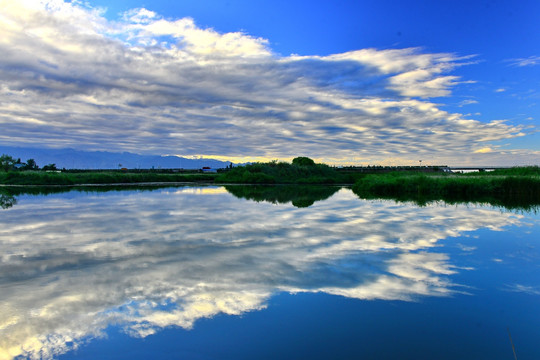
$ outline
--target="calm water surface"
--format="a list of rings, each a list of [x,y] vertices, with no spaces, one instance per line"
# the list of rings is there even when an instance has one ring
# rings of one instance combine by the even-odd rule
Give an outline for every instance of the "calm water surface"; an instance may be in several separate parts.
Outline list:
[[[309,206],[297,207],[290,203],[257,202],[234,196],[221,187],[182,187],[150,191],[72,192],[60,194],[18,196],[15,206],[0,210],[0,359],[27,358],[92,359],[301,359],[514,359],[510,333],[518,359],[540,359],[540,222],[537,214],[512,212],[486,206],[431,204],[425,207],[388,201],[364,201],[345,188]]]

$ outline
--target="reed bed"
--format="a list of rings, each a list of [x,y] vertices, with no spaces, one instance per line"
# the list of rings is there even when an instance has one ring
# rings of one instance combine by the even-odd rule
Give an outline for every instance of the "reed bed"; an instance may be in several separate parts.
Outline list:
[[[0,184],[19,185],[68,185],[91,184],[118,184],[175,182],[194,182],[205,181],[212,182],[217,174],[174,174],[152,173],[131,173],[109,172],[55,172],[33,171],[12,171],[10,172],[0,172]]]

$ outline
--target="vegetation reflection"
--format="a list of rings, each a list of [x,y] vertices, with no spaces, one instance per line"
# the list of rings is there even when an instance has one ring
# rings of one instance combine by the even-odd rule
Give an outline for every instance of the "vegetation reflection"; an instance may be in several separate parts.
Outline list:
[[[429,202],[436,201],[443,201],[450,204],[463,203],[478,203],[487,204],[512,210],[537,211],[540,206],[540,170],[537,166],[527,168],[519,168],[497,171],[487,174],[478,173],[461,176],[431,176],[423,174],[392,173],[381,175],[366,175],[357,181],[352,188],[353,192],[363,199],[392,199],[398,201],[411,201],[422,206]]]
[[[0,192],[0,207],[3,209],[7,209],[13,206],[17,203],[17,199],[13,196],[8,194],[4,194],[1,189]]]
[[[294,206],[299,208],[308,207],[319,201],[327,199],[337,192],[341,187],[335,186],[319,186],[315,185],[309,186],[287,185],[268,186],[260,185],[247,186],[243,185],[225,185],[227,191],[238,198],[242,198],[259,202],[263,201],[278,204],[285,204],[290,202]]]
[[[18,203],[17,197],[24,195],[48,195],[66,193],[74,191],[88,193],[99,193],[119,191],[141,191],[153,191],[159,189],[174,187],[175,188],[185,187],[188,185],[178,186],[171,186],[171,184],[152,185],[130,184],[121,184],[123,185],[100,186],[6,186],[0,187],[0,207],[3,209],[9,209]],[[197,189],[201,187],[201,185],[197,185]]]

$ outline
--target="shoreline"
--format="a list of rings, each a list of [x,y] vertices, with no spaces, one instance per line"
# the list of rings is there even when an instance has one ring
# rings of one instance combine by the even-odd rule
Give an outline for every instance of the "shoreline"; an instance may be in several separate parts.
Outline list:
[[[60,188],[65,187],[114,187],[147,186],[164,186],[169,185],[173,186],[192,185],[219,185],[213,182],[201,181],[194,181],[190,182],[184,181],[186,182],[136,182],[114,183],[91,183],[69,184],[0,184],[0,187],[15,187],[19,188],[34,187],[56,187]]]

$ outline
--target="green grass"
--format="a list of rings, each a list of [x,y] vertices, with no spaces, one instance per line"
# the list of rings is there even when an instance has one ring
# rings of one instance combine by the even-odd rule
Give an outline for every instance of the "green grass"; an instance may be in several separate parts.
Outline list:
[[[488,172],[484,172],[480,173],[481,175],[492,176],[540,176],[540,166],[525,166],[523,167],[514,167],[506,169],[498,169],[494,171]],[[469,173],[468,176],[473,176],[479,173]]]
[[[0,188],[2,208],[13,206],[19,193],[30,193],[39,191],[39,185],[48,186],[67,185],[71,188],[86,184],[125,186],[148,183],[214,182],[224,184],[274,184],[309,185],[354,184],[351,189],[362,199],[392,199],[398,201],[412,201],[420,205],[433,201],[444,201],[448,203],[486,203],[511,209],[536,210],[540,209],[540,169],[536,167],[513,168],[488,172],[461,174],[402,172],[367,174],[343,174],[324,164],[295,164],[272,162],[270,163],[258,163],[234,168],[228,172],[217,174],[189,173],[155,173],[150,171],[132,172],[108,171],[74,171],[62,172],[20,171],[0,172],[0,184],[17,186]],[[235,196],[259,201],[284,202],[292,201],[295,206],[309,206],[315,201],[331,196],[337,188],[328,186],[312,187],[281,186],[272,188],[252,186],[250,187],[226,187]],[[35,186],[26,189],[25,185]]]
[[[225,173],[218,175],[215,182],[224,183],[261,184],[352,184],[356,178],[354,174],[344,174],[340,173],[330,166],[323,164],[309,164],[305,165],[296,163],[291,164],[283,162],[272,162],[268,163],[258,163],[236,167]]]
[[[32,171],[12,171],[8,172],[0,172],[0,184],[19,185],[69,185],[92,184],[129,184],[133,183],[170,182],[212,182],[215,178],[217,174],[173,174],[153,173],[147,172],[141,173],[96,171],[74,172],[54,172]]]
[[[540,206],[540,175],[535,168],[521,169],[517,168],[496,172],[455,175],[435,175],[396,173],[371,175],[366,175],[357,181],[352,189],[359,197],[368,199],[379,198],[394,199],[400,201],[413,201],[419,204],[424,204],[429,201],[442,200],[449,203],[464,202],[480,202],[512,208],[530,208]]]
[[[442,200],[450,203],[461,202],[484,202],[511,208],[515,207],[523,208],[540,206],[540,168],[536,166],[502,169],[491,172],[470,173],[466,174],[424,173],[402,171],[398,172],[369,174],[341,172],[324,164],[316,164],[306,158],[296,158],[304,161],[295,161],[291,164],[283,162],[258,163],[236,167],[226,172],[216,174],[194,173],[168,173],[148,171],[123,172],[119,171],[75,171],[55,172],[33,171],[0,171],[0,184],[13,185],[66,185],[73,186],[85,184],[94,184],[98,185],[111,184],[167,183],[180,182],[212,182],[224,184],[286,184],[309,185],[354,184],[352,189],[359,197],[368,199],[383,198],[401,201],[414,201],[421,205],[429,201]],[[259,188],[237,190],[239,196],[257,198],[261,196]],[[276,202],[280,198],[275,195]],[[288,190],[281,187],[281,191]]]

